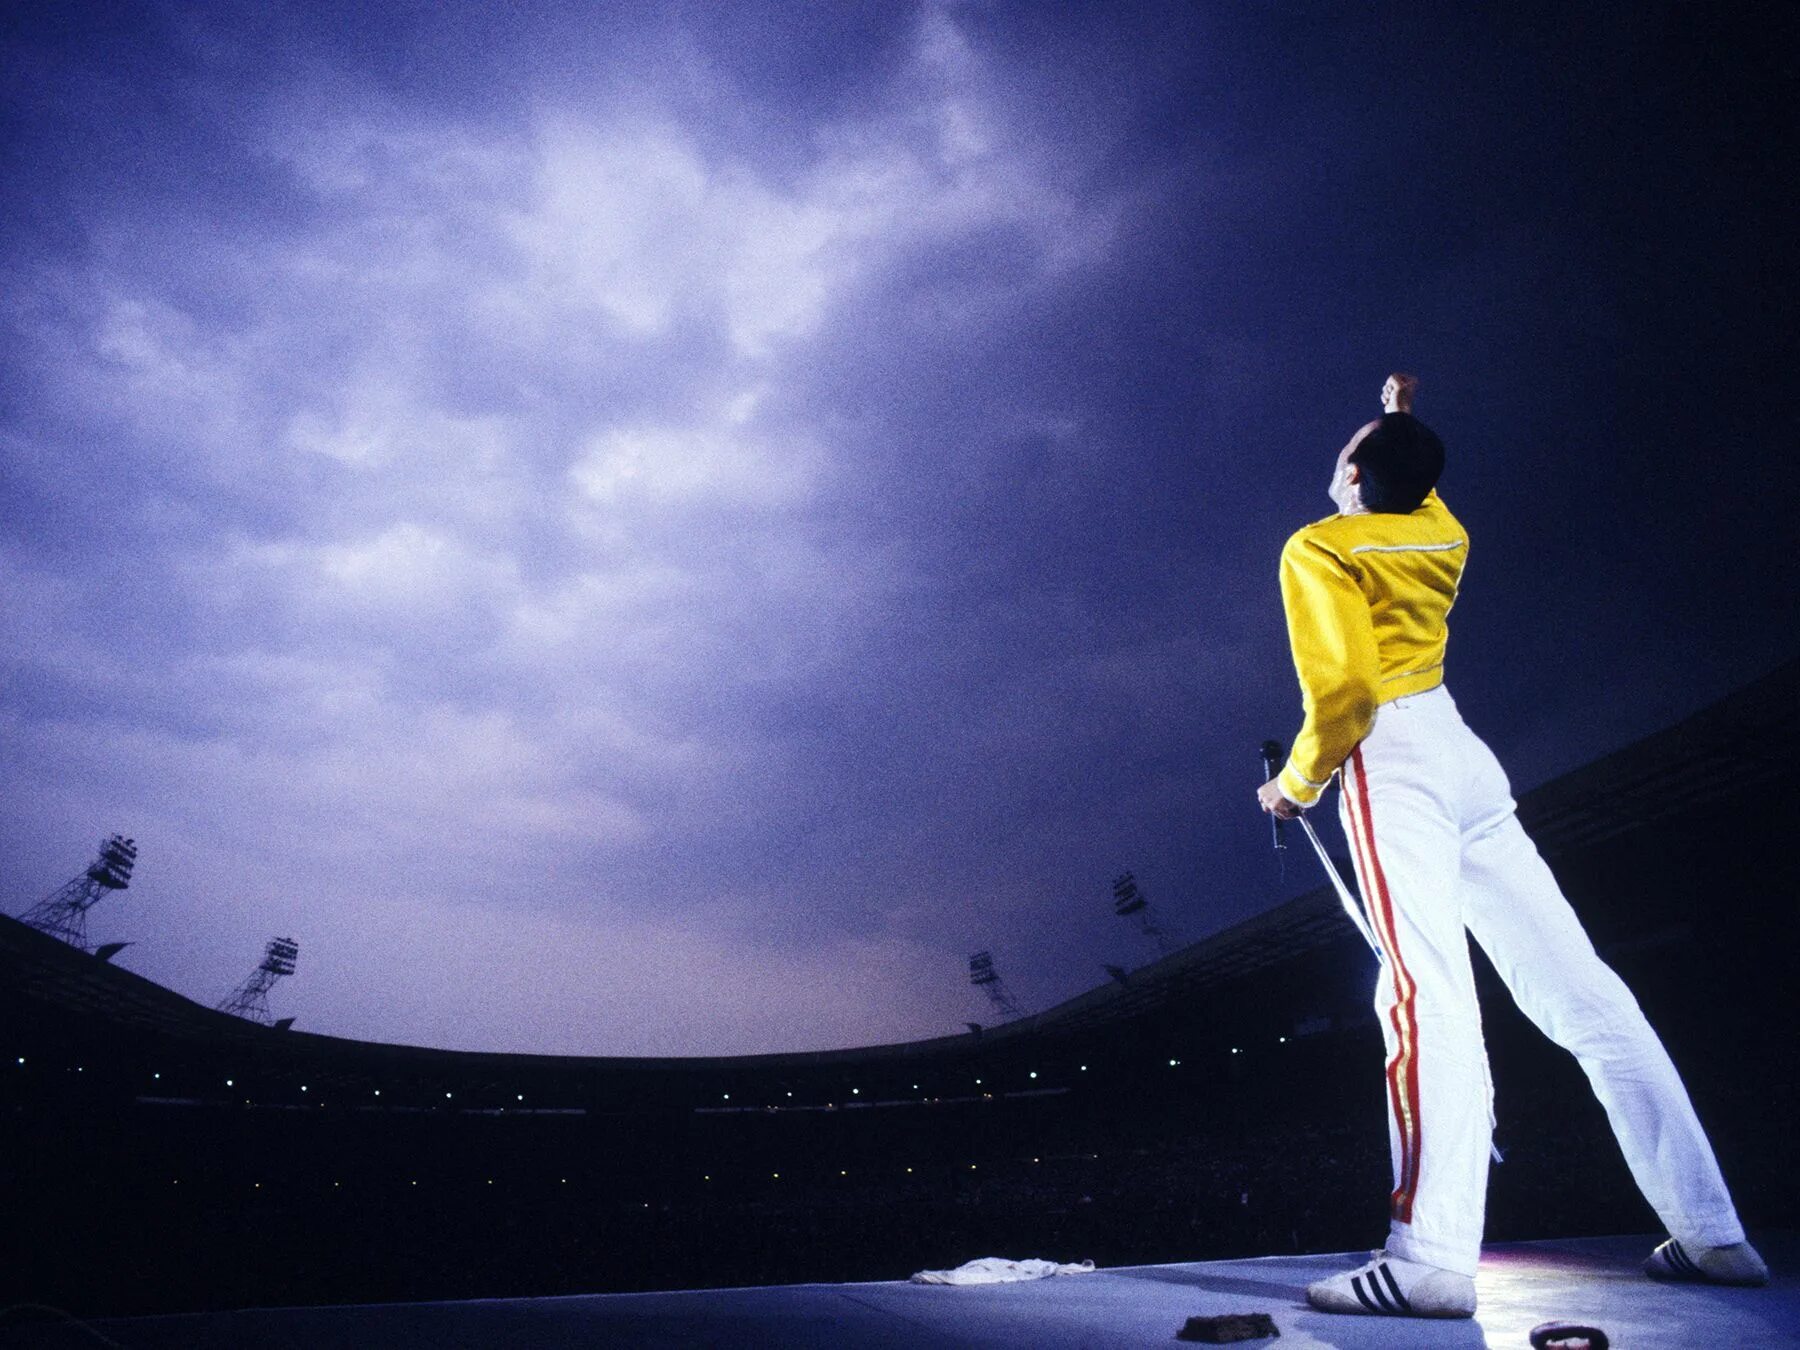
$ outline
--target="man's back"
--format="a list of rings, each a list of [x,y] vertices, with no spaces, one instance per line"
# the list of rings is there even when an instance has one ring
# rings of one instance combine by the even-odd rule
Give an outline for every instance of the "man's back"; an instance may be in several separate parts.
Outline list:
[[[1281,582],[1295,664],[1308,714],[1281,784],[1295,801],[1310,801],[1372,725],[1376,708],[1397,698],[1429,690],[1442,683],[1447,637],[1447,616],[1456,598],[1468,552],[1467,533],[1434,491],[1413,512],[1337,514],[1304,527],[1288,540],[1281,557]]]

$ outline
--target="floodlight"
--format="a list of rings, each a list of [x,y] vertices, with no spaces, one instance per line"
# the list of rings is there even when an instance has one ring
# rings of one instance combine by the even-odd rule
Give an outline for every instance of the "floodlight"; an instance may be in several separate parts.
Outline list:
[[[1161,956],[1171,955],[1181,944],[1180,935],[1152,915],[1149,900],[1137,883],[1132,872],[1126,871],[1115,878],[1112,884],[1116,914],[1122,918],[1133,918],[1142,933],[1154,941]],[[1122,984],[1124,978],[1114,975]]]
[[[970,984],[982,989],[992,1003],[1008,1018],[1020,1015],[1020,1008],[1007,990],[994,964],[994,960],[990,951],[984,950],[971,954],[968,963]]]
[[[1112,884],[1116,913],[1123,916],[1135,913],[1146,906],[1147,901],[1138,887],[1133,874],[1128,871],[1115,878]]]
[[[95,903],[114,891],[126,889],[137,853],[136,842],[115,833],[101,843],[96,857],[83,873],[68,882],[20,916],[20,922],[83,950],[88,950],[86,931],[86,913]],[[114,944],[101,959],[110,959],[124,944]]]
[[[217,1006],[219,1010],[281,1031],[291,1027],[293,1019],[285,1019],[280,1024],[275,1021],[268,1005],[268,993],[279,979],[295,973],[298,945],[291,937],[270,939],[266,945],[264,958],[252,973]]]

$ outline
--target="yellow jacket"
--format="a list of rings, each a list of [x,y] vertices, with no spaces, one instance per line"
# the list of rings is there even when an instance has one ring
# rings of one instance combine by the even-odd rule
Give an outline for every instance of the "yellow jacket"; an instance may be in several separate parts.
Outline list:
[[[1380,704],[1440,685],[1447,637],[1447,615],[1455,600],[1468,551],[1466,532],[1434,491],[1409,514],[1334,515],[1300,529],[1286,542],[1281,557],[1281,586],[1293,655],[1302,690],[1304,723],[1278,781],[1283,794],[1300,805],[1314,804],[1334,773],[1371,729]]]

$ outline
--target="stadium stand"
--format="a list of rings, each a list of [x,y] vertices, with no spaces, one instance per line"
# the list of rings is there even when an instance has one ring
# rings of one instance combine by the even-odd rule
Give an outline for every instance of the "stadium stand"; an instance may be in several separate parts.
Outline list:
[[[1046,1011],[974,1034],[823,1052],[720,1058],[586,1058],[475,1053],[372,1043],[259,1026],[209,1009],[9,919],[0,919],[0,1159],[12,1258],[0,1268],[0,1304],[45,1303],[84,1315],[899,1277],[993,1253],[1132,1263],[1349,1248],[1379,1235],[1387,1183],[1378,1032],[1366,1004],[1374,964],[1324,887]],[[1792,1223],[1795,1194],[1792,907],[1800,874],[1780,830],[1793,806],[1795,662],[1690,719],[1527,794],[1520,808],[1603,952],[1633,987],[1681,1065],[1750,1225]],[[1578,1070],[1519,1017],[1478,958],[1506,1161],[1491,1183],[1489,1236],[1496,1241],[1654,1229]]]

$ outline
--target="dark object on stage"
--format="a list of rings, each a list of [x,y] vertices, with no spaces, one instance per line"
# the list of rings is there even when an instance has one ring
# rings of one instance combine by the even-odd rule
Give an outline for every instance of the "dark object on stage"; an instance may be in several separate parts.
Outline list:
[[[1176,1338],[1181,1341],[1207,1343],[1226,1343],[1265,1338],[1279,1337],[1279,1331],[1269,1314],[1251,1313],[1216,1316],[1195,1316],[1188,1319]]]
[[[1610,1342],[1606,1333],[1598,1328],[1578,1323],[1548,1322],[1531,1329],[1530,1343],[1534,1350],[1608,1350]]]

